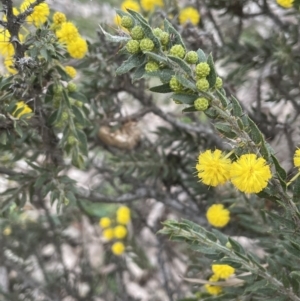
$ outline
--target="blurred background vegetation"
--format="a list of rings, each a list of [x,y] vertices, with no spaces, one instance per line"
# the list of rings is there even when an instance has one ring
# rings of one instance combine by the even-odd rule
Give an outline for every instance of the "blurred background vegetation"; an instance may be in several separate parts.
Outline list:
[[[217,148],[227,150],[231,144],[215,131],[213,123],[202,112],[182,113],[184,106],[177,104],[165,94],[159,95],[149,92],[149,87],[159,84],[158,80],[146,79],[134,81],[130,72],[117,77],[116,70],[127,57],[120,50],[121,46],[106,39],[99,29],[99,24],[112,34],[125,34],[115,19],[115,8],[121,8],[122,1],[71,0],[57,1],[47,1],[51,10],[64,12],[88,41],[89,53],[81,60],[68,59],[68,64],[76,68],[78,74],[75,80],[79,91],[87,98],[82,108],[87,119],[81,127],[87,138],[87,151],[81,168],[75,168],[67,154],[61,165],[46,164],[38,145],[42,144],[28,127],[28,135],[17,137],[12,147],[1,142],[0,164],[1,204],[0,227],[0,299],[10,301],[40,300],[85,301],[143,301],[168,300],[193,301],[218,299],[208,293],[203,284],[187,282],[181,277],[210,279],[212,260],[187,248],[184,244],[171,242],[166,236],[156,234],[166,219],[186,218],[211,230],[205,216],[208,206],[217,203],[224,204],[231,212],[231,222],[221,232],[236,238],[247,250],[262,259],[268,251],[279,259],[285,251],[268,243],[269,237],[264,211],[280,210],[270,200],[242,194],[229,185],[210,189],[201,183],[196,176],[195,164],[200,151]],[[165,0],[162,6],[148,12],[141,10],[153,27],[160,27],[166,17],[181,34],[188,49],[196,51],[199,47],[207,54],[212,53],[227,93],[235,95],[241,102],[244,110],[256,123],[274,150],[290,179],[295,173],[292,164],[292,157],[299,142],[300,82],[300,51],[299,11],[296,0],[292,8],[286,9],[278,5],[275,0],[201,0],[185,1]],[[130,209],[130,222],[124,224],[127,234],[119,239],[105,231],[99,224],[100,218],[107,217],[116,222],[116,213],[123,205]],[[179,22],[180,11],[187,6],[194,7],[201,17],[197,24]],[[64,194],[64,204],[58,204],[62,199],[51,204],[49,195],[41,197],[41,190],[48,189]],[[229,297],[225,300],[263,300],[252,292],[239,297]],[[115,241],[121,241],[125,248],[115,252],[112,248]],[[280,232],[271,234],[279,239]]]

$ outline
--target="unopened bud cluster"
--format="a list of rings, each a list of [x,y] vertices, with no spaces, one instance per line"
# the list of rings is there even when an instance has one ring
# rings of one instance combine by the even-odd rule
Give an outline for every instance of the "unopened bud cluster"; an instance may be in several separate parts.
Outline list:
[[[173,44],[169,33],[159,28],[154,28],[151,32],[133,16],[122,16],[121,25],[128,29],[131,39],[127,43],[125,47],[128,52],[133,55],[138,54],[147,54],[147,52],[153,52],[156,56],[149,55],[148,60],[144,67],[146,73],[158,72],[158,75],[163,84],[169,84],[169,88],[176,93],[182,93],[185,95],[195,95],[197,98],[194,103],[194,109],[201,111],[205,111],[210,106],[210,101],[201,95],[205,96],[205,93],[213,92],[217,89],[221,89],[223,84],[221,77],[215,77],[215,73],[212,60],[206,60],[201,51],[187,51],[183,43],[178,38],[173,39]],[[190,87],[186,87],[185,84],[188,81],[194,81],[196,88],[195,90]],[[183,72],[178,72],[172,68],[173,62],[181,67]],[[162,51],[165,55],[171,64],[159,59]],[[173,76],[168,72],[170,69],[175,71]],[[181,104],[183,103],[178,99],[174,102]],[[191,70],[190,75],[189,73],[187,68]],[[179,60],[183,60],[182,64]],[[165,70],[167,72],[159,72]],[[158,40],[161,45],[158,45]],[[191,65],[189,68],[187,64]]]

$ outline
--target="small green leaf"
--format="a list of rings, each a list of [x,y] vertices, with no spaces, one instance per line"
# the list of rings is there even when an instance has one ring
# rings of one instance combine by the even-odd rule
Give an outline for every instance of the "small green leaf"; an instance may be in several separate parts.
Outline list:
[[[174,45],[179,44],[183,46],[185,49],[185,46],[182,39],[180,34],[172,25],[166,18],[164,21],[164,25],[165,31],[167,31],[171,36],[172,34],[172,44]]]
[[[249,132],[248,130],[249,135],[254,142],[255,144],[259,144],[262,140],[263,141],[262,135],[256,124],[248,117],[249,127]]]
[[[214,87],[216,82],[217,76],[215,69],[212,55],[211,54],[208,56],[207,63],[210,67],[210,72],[208,76],[207,75],[207,79],[211,88]]]
[[[206,56],[204,52],[203,53],[202,49],[199,48],[197,51],[198,57],[198,63],[202,62],[206,62]]]
[[[243,112],[242,108],[238,100],[233,96],[231,96],[232,110],[233,115],[237,117],[238,117],[242,116]]]
[[[229,102],[226,96],[219,91],[221,90],[216,90],[216,92],[221,102],[223,107],[226,108],[227,108],[227,107],[229,103]]]
[[[126,61],[125,60],[119,68],[117,68],[116,73],[117,75],[121,75],[129,72],[130,70],[143,64],[145,60],[145,55],[141,54],[133,54],[135,55],[131,55]]]
[[[170,93],[174,91],[170,88],[169,83],[168,83],[166,84],[165,84],[158,86],[153,87],[149,89],[150,91],[158,93]]]
[[[185,72],[189,75],[193,74],[192,73],[192,71],[190,67],[186,62],[179,58],[174,56],[168,55],[168,58],[174,62]]]
[[[228,236],[228,240],[231,245],[232,249],[236,252],[241,254],[245,254],[245,252],[242,246],[235,240],[229,237]]]
[[[193,105],[195,100],[198,98],[198,95],[194,95],[181,93],[174,93],[171,97],[173,100],[178,101],[179,101],[184,104]]]
[[[118,36],[120,35],[116,36],[112,35],[107,32],[99,25],[101,31],[105,36],[108,41],[115,42],[115,43],[126,42],[130,40],[131,38],[127,36],[128,37],[124,36]]]
[[[79,92],[72,92],[68,94],[69,96],[70,97],[76,100],[78,100],[84,103],[88,103],[88,101],[85,95]]]
[[[182,112],[188,113],[189,112],[196,112],[197,111],[195,107],[193,106],[189,107],[188,107],[182,110]]]
[[[299,204],[300,202],[300,178],[298,177],[294,183],[293,188],[293,202]]]
[[[195,83],[194,83],[183,76],[179,74],[175,75],[176,79],[186,88],[190,89],[196,92],[197,92],[197,89]]]
[[[277,173],[280,178],[285,181],[287,176],[286,171],[282,168],[277,159],[274,155],[271,155],[271,157],[275,167]]]

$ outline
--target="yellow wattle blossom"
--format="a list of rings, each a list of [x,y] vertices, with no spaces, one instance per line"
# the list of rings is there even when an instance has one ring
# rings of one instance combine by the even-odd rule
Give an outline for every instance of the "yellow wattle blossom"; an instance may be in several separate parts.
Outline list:
[[[162,0],[141,0],[141,2],[140,2],[143,9],[144,10],[147,12],[154,10],[155,7],[163,7],[163,5],[164,5]]]
[[[122,239],[122,238],[126,237],[127,233],[127,231],[126,227],[123,226],[123,225],[119,225],[115,227],[114,230],[114,237],[118,239]]]
[[[104,217],[100,219],[99,222],[99,226],[104,229],[105,228],[106,228],[110,227],[111,223],[111,219],[107,217]]]
[[[279,0],[275,1],[278,2],[276,3],[282,7],[287,8],[291,8],[293,6],[294,0]]]
[[[65,14],[60,12],[55,12],[52,18],[53,19],[53,23],[56,25],[60,25],[65,22],[66,22],[67,19]]]
[[[112,228],[107,228],[103,230],[102,235],[105,239],[109,241],[113,239],[114,237],[114,229]]]
[[[223,204],[215,204],[211,206],[210,206],[206,213],[206,216],[208,221],[212,226],[221,228],[226,226],[230,220],[230,211],[224,208]]]
[[[75,78],[77,73],[76,69],[74,67],[70,66],[65,66],[65,70],[66,72],[71,78]]]
[[[199,178],[204,184],[209,185],[214,187],[218,185],[223,184],[231,177],[229,172],[231,165],[231,161],[222,154],[221,150],[217,150],[214,151],[208,150],[200,154],[198,158],[198,163],[196,166],[198,173]]]
[[[70,43],[80,37],[78,30],[75,25],[71,22],[66,22],[62,24],[60,29],[56,31],[56,35],[60,42],[65,43]]]
[[[5,57],[12,57],[14,54],[15,53],[14,48],[11,42],[10,41],[10,37],[11,37],[9,32],[6,28],[6,30],[1,30],[0,33],[0,54]]]
[[[111,249],[113,253],[114,254],[118,256],[119,256],[124,253],[125,249],[125,247],[123,243],[121,242],[116,242],[112,245]]]
[[[10,226],[6,226],[8,227],[5,227],[2,233],[3,233],[3,235],[7,236],[11,235],[12,231],[11,227]]]
[[[71,42],[67,44],[67,50],[71,57],[73,58],[80,59],[84,57],[88,50],[87,42],[83,39],[83,38],[79,37],[78,38]]]
[[[116,213],[116,217],[117,223],[125,225],[129,223],[130,221],[130,210],[129,208],[125,206],[120,206],[122,207],[119,207]]]
[[[245,154],[240,157],[237,161],[232,164],[230,171],[230,175],[231,181],[236,188],[243,192],[248,193],[258,193],[264,189],[268,185],[268,181],[272,176],[270,168],[267,164],[265,159],[260,157],[259,158],[254,154]]]
[[[7,70],[10,74],[16,74],[18,72],[14,67],[14,62],[15,62],[13,57],[9,57],[4,60],[4,64]]]
[[[222,279],[226,279],[228,278],[235,273],[235,269],[229,265],[225,264],[224,265],[218,264],[213,264],[212,266],[212,270],[214,274],[215,275],[219,278]]]
[[[293,159],[293,160],[295,167],[298,167],[299,169],[300,165],[300,149],[297,149],[295,152]]]
[[[179,23],[182,25],[188,22],[189,22],[194,25],[196,25],[198,24],[200,20],[200,15],[196,8],[191,7],[187,7],[183,9],[182,9],[179,14],[178,19],[179,19]]]
[[[48,4],[44,3],[41,3],[34,7],[33,11],[26,19],[27,22],[33,24],[37,27],[39,27],[46,22],[48,17],[50,13],[50,10]],[[34,0],[26,0],[21,4],[20,8],[21,12],[23,12],[29,8],[30,4],[34,3],[36,1]]]
[[[130,0],[127,0],[123,2],[122,1],[121,8],[123,11],[127,11],[127,9],[134,10],[132,11],[140,12],[140,7],[138,3],[138,2]]]
[[[18,103],[17,101],[16,108],[12,114],[15,118],[19,118],[24,115],[32,112],[32,109],[23,101],[19,101]],[[29,118],[31,117],[26,117]]]
[[[218,295],[222,292],[222,288],[223,287],[214,285],[206,284],[205,284],[205,287],[209,294],[214,295]],[[216,275],[212,275],[209,279],[209,281],[213,282],[217,282],[219,279],[220,278]]]

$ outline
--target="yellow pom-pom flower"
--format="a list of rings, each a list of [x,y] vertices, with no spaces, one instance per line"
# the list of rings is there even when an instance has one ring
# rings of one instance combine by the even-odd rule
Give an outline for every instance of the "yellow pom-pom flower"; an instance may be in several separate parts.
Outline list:
[[[104,229],[105,228],[106,228],[110,227],[111,223],[111,219],[107,217],[104,217],[100,219],[99,222],[99,226]]]
[[[206,213],[206,216],[208,221],[212,226],[221,228],[226,226],[230,220],[230,212],[227,208],[226,210],[222,204],[215,204],[211,206],[210,206]]]
[[[144,10],[147,12],[151,11],[156,7],[163,7],[163,1],[161,0],[141,0],[141,2],[140,2],[143,9]]]
[[[32,112],[32,109],[23,101],[19,101],[18,103],[17,101],[16,108],[12,114],[14,117],[19,118],[24,115]],[[26,117],[29,118],[31,117]]]
[[[231,181],[236,188],[243,192],[248,193],[258,193],[264,189],[268,185],[268,181],[272,176],[271,171],[269,165],[266,164],[266,160],[262,158],[258,158],[255,154],[245,154],[240,157],[237,161],[232,164],[230,171],[230,175]]]
[[[214,285],[206,284],[205,284],[205,287],[209,294],[214,295],[218,295],[222,292],[222,288],[223,287]],[[212,275],[209,279],[210,282],[217,282],[219,279],[220,278],[216,275]]]
[[[113,239],[114,237],[114,229],[112,228],[107,228],[103,230],[102,234],[105,239],[109,241]]]
[[[76,59],[80,59],[84,57],[88,50],[88,47],[86,42],[83,38],[79,37],[78,38],[71,42],[67,44],[67,50],[71,57]]]
[[[123,11],[127,11],[127,9],[134,10],[132,11],[140,12],[140,7],[138,3],[138,2],[130,0],[127,0],[123,2],[122,1],[121,8]]]
[[[179,19],[179,23],[182,25],[188,22],[189,22],[194,25],[196,25],[199,23],[200,19],[200,15],[198,11],[195,8],[191,7],[186,7],[180,11],[178,19]]]
[[[225,264],[224,265],[218,264],[213,264],[212,266],[212,270],[214,274],[215,275],[219,278],[222,279],[226,279],[228,278],[235,273],[235,269],[229,265]]]
[[[281,6],[282,7],[287,8],[291,8],[293,6],[294,0],[277,0],[277,4]]]
[[[75,78],[77,73],[76,69],[74,67],[70,66],[65,66],[65,70],[66,72],[71,78]]]
[[[80,37],[78,30],[75,25],[71,22],[67,22],[63,23],[60,29],[56,31],[56,35],[60,42],[65,43],[70,43]]]
[[[125,247],[123,243],[121,242],[115,242],[111,247],[111,249],[113,253],[114,254],[118,256],[122,255],[124,253],[125,249]]]
[[[122,206],[117,210],[116,215],[116,219],[119,224],[127,225],[130,221],[130,210],[129,208],[125,206]]]
[[[297,149],[295,152],[293,159],[295,167],[298,167],[299,169],[300,165],[300,149]]]
[[[53,19],[54,24],[56,25],[60,25],[65,22],[66,22],[67,19],[65,14],[60,12],[55,12],[52,19]]]
[[[33,11],[26,19],[27,22],[35,25],[36,27],[40,27],[41,25],[45,23],[50,13],[50,10],[48,4],[45,3],[41,3],[34,7]],[[26,0],[21,4],[20,8],[21,12],[23,12],[29,8],[31,4],[35,2],[35,0]]]
[[[114,230],[114,234],[115,238],[119,239],[123,239],[125,236],[126,238],[127,232],[126,226],[125,228],[123,225],[119,225],[115,227]]]
[[[198,158],[198,163],[196,166],[198,173],[199,178],[204,184],[209,185],[214,187],[218,185],[223,184],[230,178],[229,172],[231,165],[231,161],[222,154],[221,150],[217,150],[214,151],[208,150],[200,154]]]
[[[5,57],[11,57],[13,56],[15,52],[12,43],[10,43],[10,34],[8,30],[1,30],[0,33],[0,54]]]

